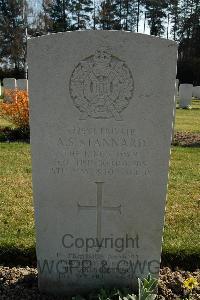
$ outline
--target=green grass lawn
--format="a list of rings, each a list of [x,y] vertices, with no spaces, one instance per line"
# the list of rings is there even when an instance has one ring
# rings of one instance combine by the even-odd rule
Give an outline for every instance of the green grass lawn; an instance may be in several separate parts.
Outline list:
[[[193,100],[192,103],[192,108],[191,110],[187,109],[176,109],[176,116],[175,127],[175,131],[179,131],[196,132],[200,132],[200,100]]]
[[[33,246],[34,240],[34,230],[32,196],[31,171],[30,150],[30,145],[23,143],[0,143],[0,182],[1,187],[0,192],[0,203],[1,207],[0,212],[0,248],[14,247],[21,248],[28,248]]]
[[[200,199],[199,195],[200,187],[200,174],[198,165],[200,161],[200,148],[174,147],[172,148],[169,179],[168,192],[168,198],[166,212],[165,227],[163,248],[164,252],[180,253],[183,252],[186,254],[200,254],[200,241],[199,237],[200,229]]]
[[[0,199],[1,204],[0,217],[0,250],[10,252],[10,249],[25,251],[29,251],[35,247],[35,238],[32,197],[31,170],[30,145],[23,143],[0,143],[0,163],[2,167],[0,171],[1,189]],[[200,152],[198,148],[172,147],[172,154],[169,181],[169,187],[164,237],[163,252],[172,254],[173,255],[182,253],[186,255],[196,254],[200,253],[200,241],[199,237],[200,227],[198,221],[200,217],[200,201],[198,192],[199,182],[199,178],[197,162],[200,161]]]

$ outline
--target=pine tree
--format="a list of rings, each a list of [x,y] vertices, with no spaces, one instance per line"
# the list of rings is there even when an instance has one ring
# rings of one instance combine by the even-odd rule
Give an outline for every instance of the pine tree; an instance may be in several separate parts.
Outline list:
[[[137,31],[138,33],[139,27],[139,22],[140,18],[141,8],[142,1],[140,0],[125,0],[124,3],[124,13],[125,19],[124,26],[124,30],[133,31]]]
[[[97,0],[93,0],[93,10],[92,14],[93,26],[92,25],[93,30],[96,30],[97,29],[96,26],[98,22],[98,16],[97,11],[98,13],[98,4]]]
[[[138,1],[134,0],[107,0],[101,2],[99,12],[99,20],[100,28],[106,30],[118,30],[135,31],[136,27],[137,11],[137,5]]]
[[[150,27],[150,33],[151,35],[160,36],[164,33],[165,30],[164,21],[165,20],[167,16],[166,14],[166,10],[168,6],[168,1],[166,0],[147,0],[146,2],[145,0],[146,16],[147,14],[148,23]]]
[[[173,38],[176,42],[178,39],[178,34],[180,23],[181,8],[180,7],[180,0],[171,0],[170,2],[169,9],[169,13],[171,17],[171,32],[173,36]]]
[[[69,16],[70,12],[70,5],[69,0],[53,0],[49,1],[44,1],[43,4],[43,8],[45,17],[44,22],[45,20],[45,25],[47,28],[48,32],[61,32],[69,30],[71,25],[71,21]]]
[[[106,30],[110,30],[114,29],[116,30],[121,28],[120,21],[118,15],[116,15],[116,8],[118,4],[118,2],[110,0],[105,0],[100,3],[98,14],[98,22],[100,29]]]
[[[190,1],[182,1],[182,7],[181,22],[179,32],[179,37],[180,41],[179,46],[178,71],[178,75],[182,82],[190,82],[196,84],[200,84],[200,71],[199,73],[200,67],[200,1],[196,0]]]
[[[15,69],[16,73],[23,69],[25,64],[26,56],[26,33],[27,19],[25,16],[24,10],[27,5],[26,0],[0,0],[0,46],[1,44],[0,51],[0,63],[5,64],[11,68]]]
[[[137,5],[136,20],[136,30],[138,33],[139,29],[139,23],[140,19],[141,7],[144,1],[141,0],[137,0]]]
[[[72,28],[73,30],[84,29],[89,28],[87,27],[91,26],[91,15],[94,9],[92,0],[72,0],[71,2],[71,6],[70,10],[72,15],[72,23],[73,21]]]

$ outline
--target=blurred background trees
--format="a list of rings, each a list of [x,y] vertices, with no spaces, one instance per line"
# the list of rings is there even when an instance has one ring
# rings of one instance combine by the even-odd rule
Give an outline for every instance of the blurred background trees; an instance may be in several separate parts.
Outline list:
[[[145,33],[161,37],[173,39],[179,43],[178,66],[178,71],[177,76],[181,82],[200,84],[200,0],[34,0],[0,0],[0,78],[12,76],[18,78],[26,75],[26,52],[27,38],[34,36],[38,36],[50,33],[68,31],[89,29],[94,30],[122,30]]]
[[[2,67],[10,66],[8,68],[12,70],[17,74],[23,72],[26,59],[26,23],[27,21],[25,17],[25,11],[28,11],[27,5],[26,1],[6,1],[0,0],[0,63]]]

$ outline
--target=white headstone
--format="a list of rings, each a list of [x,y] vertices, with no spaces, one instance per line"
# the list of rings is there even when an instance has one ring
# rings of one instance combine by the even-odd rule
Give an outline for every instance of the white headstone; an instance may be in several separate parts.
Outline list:
[[[200,86],[194,86],[193,89],[193,96],[198,99],[200,99]]]
[[[2,89],[1,80],[0,83],[0,96],[2,96]]]
[[[200,86],[196,86],[196,98],[200,100]]]
[[[22,90],[28,91],[28,80],[26,79],[18,79],[17,82],[17,89]]]
[[[80,293],[104,286],[113,287],[137,286],[137,277],[143,277],[150,273],[157,278],[159,270],[168,173],[168,168],[172,130],[173,112],[175,108],[175,92],[176,58],[177,47],[174,42],[145,35],[126,32],[87,31],[55,34],[28,40],[29,81],[34,200],[37,237],[37,254],[40,290],[48,293],[63,294]]]
[[[16,79],[14,78],[5,78],[4,77],[3,82],[4,89],[15,89],[16,87]]]
[[[12,98],[9,96],[5,94],[6,89],[11,90],[15,90],[16,88],[16,79],[14,78],[4,78],[3,80],[4,96],[4,102],[12,102]]]
[[[180,84],[179,89],[179,97],[180,95],[179,106],[181,108],[190,108],[191,106],[192,101],[192,97],[193,85],[191,84]]]

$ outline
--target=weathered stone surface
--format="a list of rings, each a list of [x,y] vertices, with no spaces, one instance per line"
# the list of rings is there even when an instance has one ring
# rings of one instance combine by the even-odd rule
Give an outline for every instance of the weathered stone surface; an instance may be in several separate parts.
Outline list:
[[[30,107],[31,105],[31,134],[33,169],[33,182],[37,238],[37,252],[40,290],[57,294],[68,294],[84,292],[103,286],[110,287],[137,286],[137,277],[145,277],[150,271],[154,276],[158,276],[167,185],[169,156],[172,131],[173,113],[175,106],[176,44],[171,41],[134,33],[122,32],[91,31],[87,32],[70,32],[45,36],[28,41]]]

